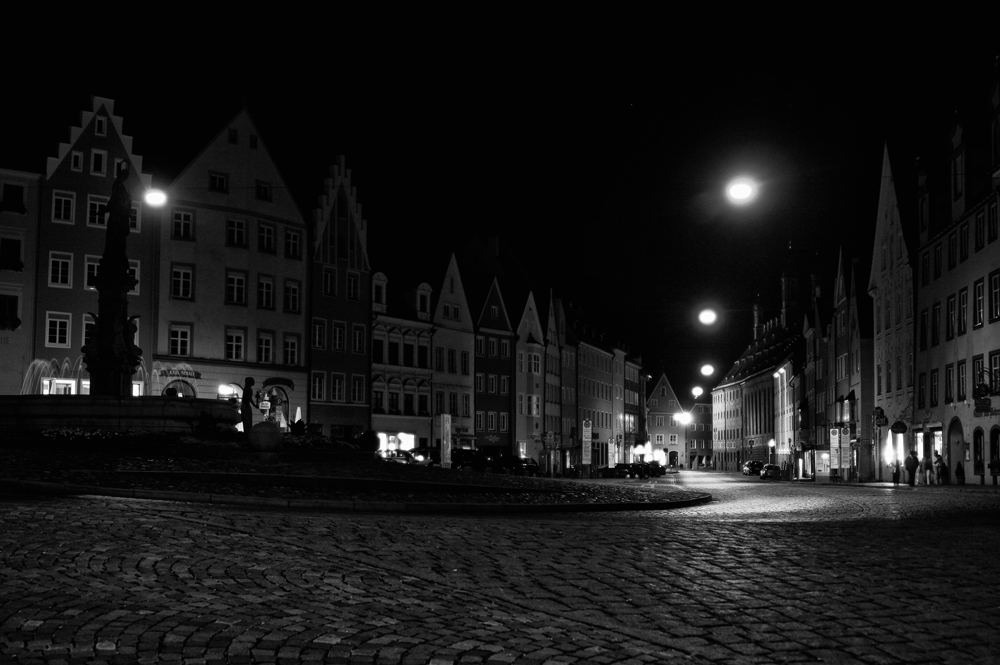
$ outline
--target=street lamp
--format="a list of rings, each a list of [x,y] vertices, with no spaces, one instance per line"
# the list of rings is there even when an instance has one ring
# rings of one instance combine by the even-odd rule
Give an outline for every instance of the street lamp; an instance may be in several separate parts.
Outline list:
[[[726,195],[729,201],[735,205],[744,205],[752,201],[756,198],[758,191],[758,186],[756,182],[748,177],[740,177],[731,181],[726,188]]]
[[[697,398],[700,397],[703,393],[704,392],[702,388],[698,386],[696,386],[692,389],[692,393],[696,399]]]
[[[718,316],[714,310],[710,308],[706,308],[699,312],[698,317],[699,322],[706,326],[714,324],[717,320]]]

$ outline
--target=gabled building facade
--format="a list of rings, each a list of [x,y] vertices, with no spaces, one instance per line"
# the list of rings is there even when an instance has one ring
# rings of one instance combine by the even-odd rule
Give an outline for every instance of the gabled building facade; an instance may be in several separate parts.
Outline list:
[[[425,283],[399,295],[390,290],[388,276],[378,271],[372,278],[373,286],[372,304],[373,312],[371,355],[372,380],[371,385],[371,427],[380,437],[380,448],[384,450],[426,450],[433,455],[433,431],[431,405],[434,372],[431,366],[431,350],[434,346],[434,327],[430,317],[431,287]]]
[[[539,462],[541,471],[551,475],[559,474],[561,468],[560,451],[563,439],[562,428],[561,365],[561,351],[555,307],[555,296],[549,288],[544,315],[545,319],[545,377],[543,412],[543,457]]]
[[[475,356],[474,360],[475,382],[475,447],[483,450],[489,454],[508,453],[512,450],[513,436],[512,408],[514,389],[514,358],[515,338],[498,279],[494,277],[485,296],[475,330]]]
[[[156,278],[153,274],[158,252],[157,226],[152,208],[142,199],[152,184],[151,176],[142,172],[142,158],[132,152],[132,137],[123,133],[123,118],[114,114],[114,101],[94,96],[91,108],[81,114],[81,124],[70,128],[68,141],[59,144],[57,156],[49,156],[41,186],[40,216],[37,237],[37,262],[35,266],[36,302],[33,314],[34,360],[27,374],[26,393],[90,394],[90,378],[84,364],[81,350],[94,329],[97,304],[96,280],[99,261],[105,249],[107,220],[104,205],[109,202],[113,184],[120,170],[129,171],[126,186],[132,201],[126,252],[136,285],[128,294],[129,316],[137,316],[135,342],[143,352],[143,360],[131,384],[135,396],[157,391],[155,365],[152,358],[156,316],[154,307]]]
[[[968,100],[959,110],[948,144],[924,164],[918,176],[918,232],[916,300],[917,324],[915,358],[916,387],[912,426],[917,457],[930,458],[940,452],[953,478],[960,473],[968,483],[997,484],[1000,473],[1000,237],[998,217],[1000,170],[1000,92],[997,69],[987,95]]]
[[[914,301],[913,272],[908,243],[900,213],[895,182],[886,146],[883,155],[882,175],[868,291],[872,300],[874,328],[873,348],[874,376],[874,439],[878,468],[877,477],[887,478],[886,467],[897,460],[902,464],[913,445],[913,436],[908,424],[912,421],[914,386],[913,348],[914,330],[913,305]],[[968,310],[968,290],[962,294],[962,306],[966,315]]]
[[[475,423],[473,358],[475,347],[475,336],[473,320],[456,258],[453,254],[450,258],[436,302],[432,318],[435,329],[434,338],[433,383],[435,394],[434,412],[436,416],[450,414],[450,439],[452,447],[473,447],[476,440]],[[434,448],[440,448],[443,436],[443,419],[434,417]]]
[[[270,405],[266,415],[284,428],[297,419],[309,422],[309,377],[306,362],[310,329],[306,322],[309,297],[307,226],[247,111],[235,115],[167,188],[168,204],[159,232],[160,254],[156,349],[152,355],[154,389],[157,393],[172,388],[183,396],[210,397],[242,394],[245,376],[255,378],[255,388]],[[254,413],[255,420],[264,419],[265,413]]]
[[[545,394],[545,338],[534,292],[528,291],[518,322],[516,333],[516,349],[517,359],[515,385],[517,400],[515,420],[515,454],[541,459],[544,448],[543,411],[543,401]]]
[[[651,443],[651,458],[672,467],[678,467],[685,464],[686,456],[686,427],[679,417],[682,411],[680,400],[668,380],[664,372],[652,386],[645,403],[648,415],[647,426]]]
[[[314,431],[341,438],[350,438],[370,428],[370,388],[372,384],[370,356],[373,290],[367,248],[367,225],[344,158],[340,157],[330,170],[314,210],[310,232],[309,299],[309,402],[310,425]]]
[[[581,430],[585,430],[585,420],[591,423],[590,460],[584,452],[581,461],[583,465],[590,465],[591,471],[615,465],[618,461],[614,457],[612,413],[613,413],[612,386],[612,367],[614,356],[612,350],[603,348],[596,340],[589,339],[585,331],[578,345],[577,379],[578,383],[577,401]]]

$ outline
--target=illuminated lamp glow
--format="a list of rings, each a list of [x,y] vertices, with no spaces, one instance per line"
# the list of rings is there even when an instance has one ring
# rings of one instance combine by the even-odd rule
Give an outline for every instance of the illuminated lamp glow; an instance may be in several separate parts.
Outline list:
[[[704,309],[699,313],[698,318],[701,323],[705,325],[710,325],[714,323],[717,319],[717,315],[715,311],[711,309]]]
[[[681,424],[686,425],[690,423],[692,419],[691,414],[686,412],[681,412],[676,414],[675,415],[675,420]]]
[[[704,391],[701,387],[695,386],[692,390],[692,394],[696,397],[698,397],[702,395]]]
[[[729,183],[727,187],[726,192],[729,201],[735,204],[740,205],[750,202],[756,197],[757,191],[757,184],[752,180],[748,178],[739,178]]]
[[[715,372],[714,367],[710,364],[706,364],[701,367],[701,374],[705,376],[709,376]]]
[[[144,196],[144,200],[151,206],[158,207],[164,205],[166,201],[166,194],[160,190],[152,189],[147,191]]]

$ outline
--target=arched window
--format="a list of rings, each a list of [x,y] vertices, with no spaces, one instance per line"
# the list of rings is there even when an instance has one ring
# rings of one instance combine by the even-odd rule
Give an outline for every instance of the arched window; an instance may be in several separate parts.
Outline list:
[[[985,467],[984,458],[984,431],[980,428],[976,428],[973,434],[973,450],[974,474],[983,476]]]

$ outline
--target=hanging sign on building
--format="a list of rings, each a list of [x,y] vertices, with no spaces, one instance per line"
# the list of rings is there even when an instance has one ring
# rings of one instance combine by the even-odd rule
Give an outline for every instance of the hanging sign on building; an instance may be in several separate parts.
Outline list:
[[[451,414],[440,414],[441,449],[441,461],[442,467],[447,469],[451,467],[452,436],[451,425]]]
[[[583,420],[582,437],[582,464],[590,464],[592,452],[591,450],[592,428],[592,421],[588,419]]]

